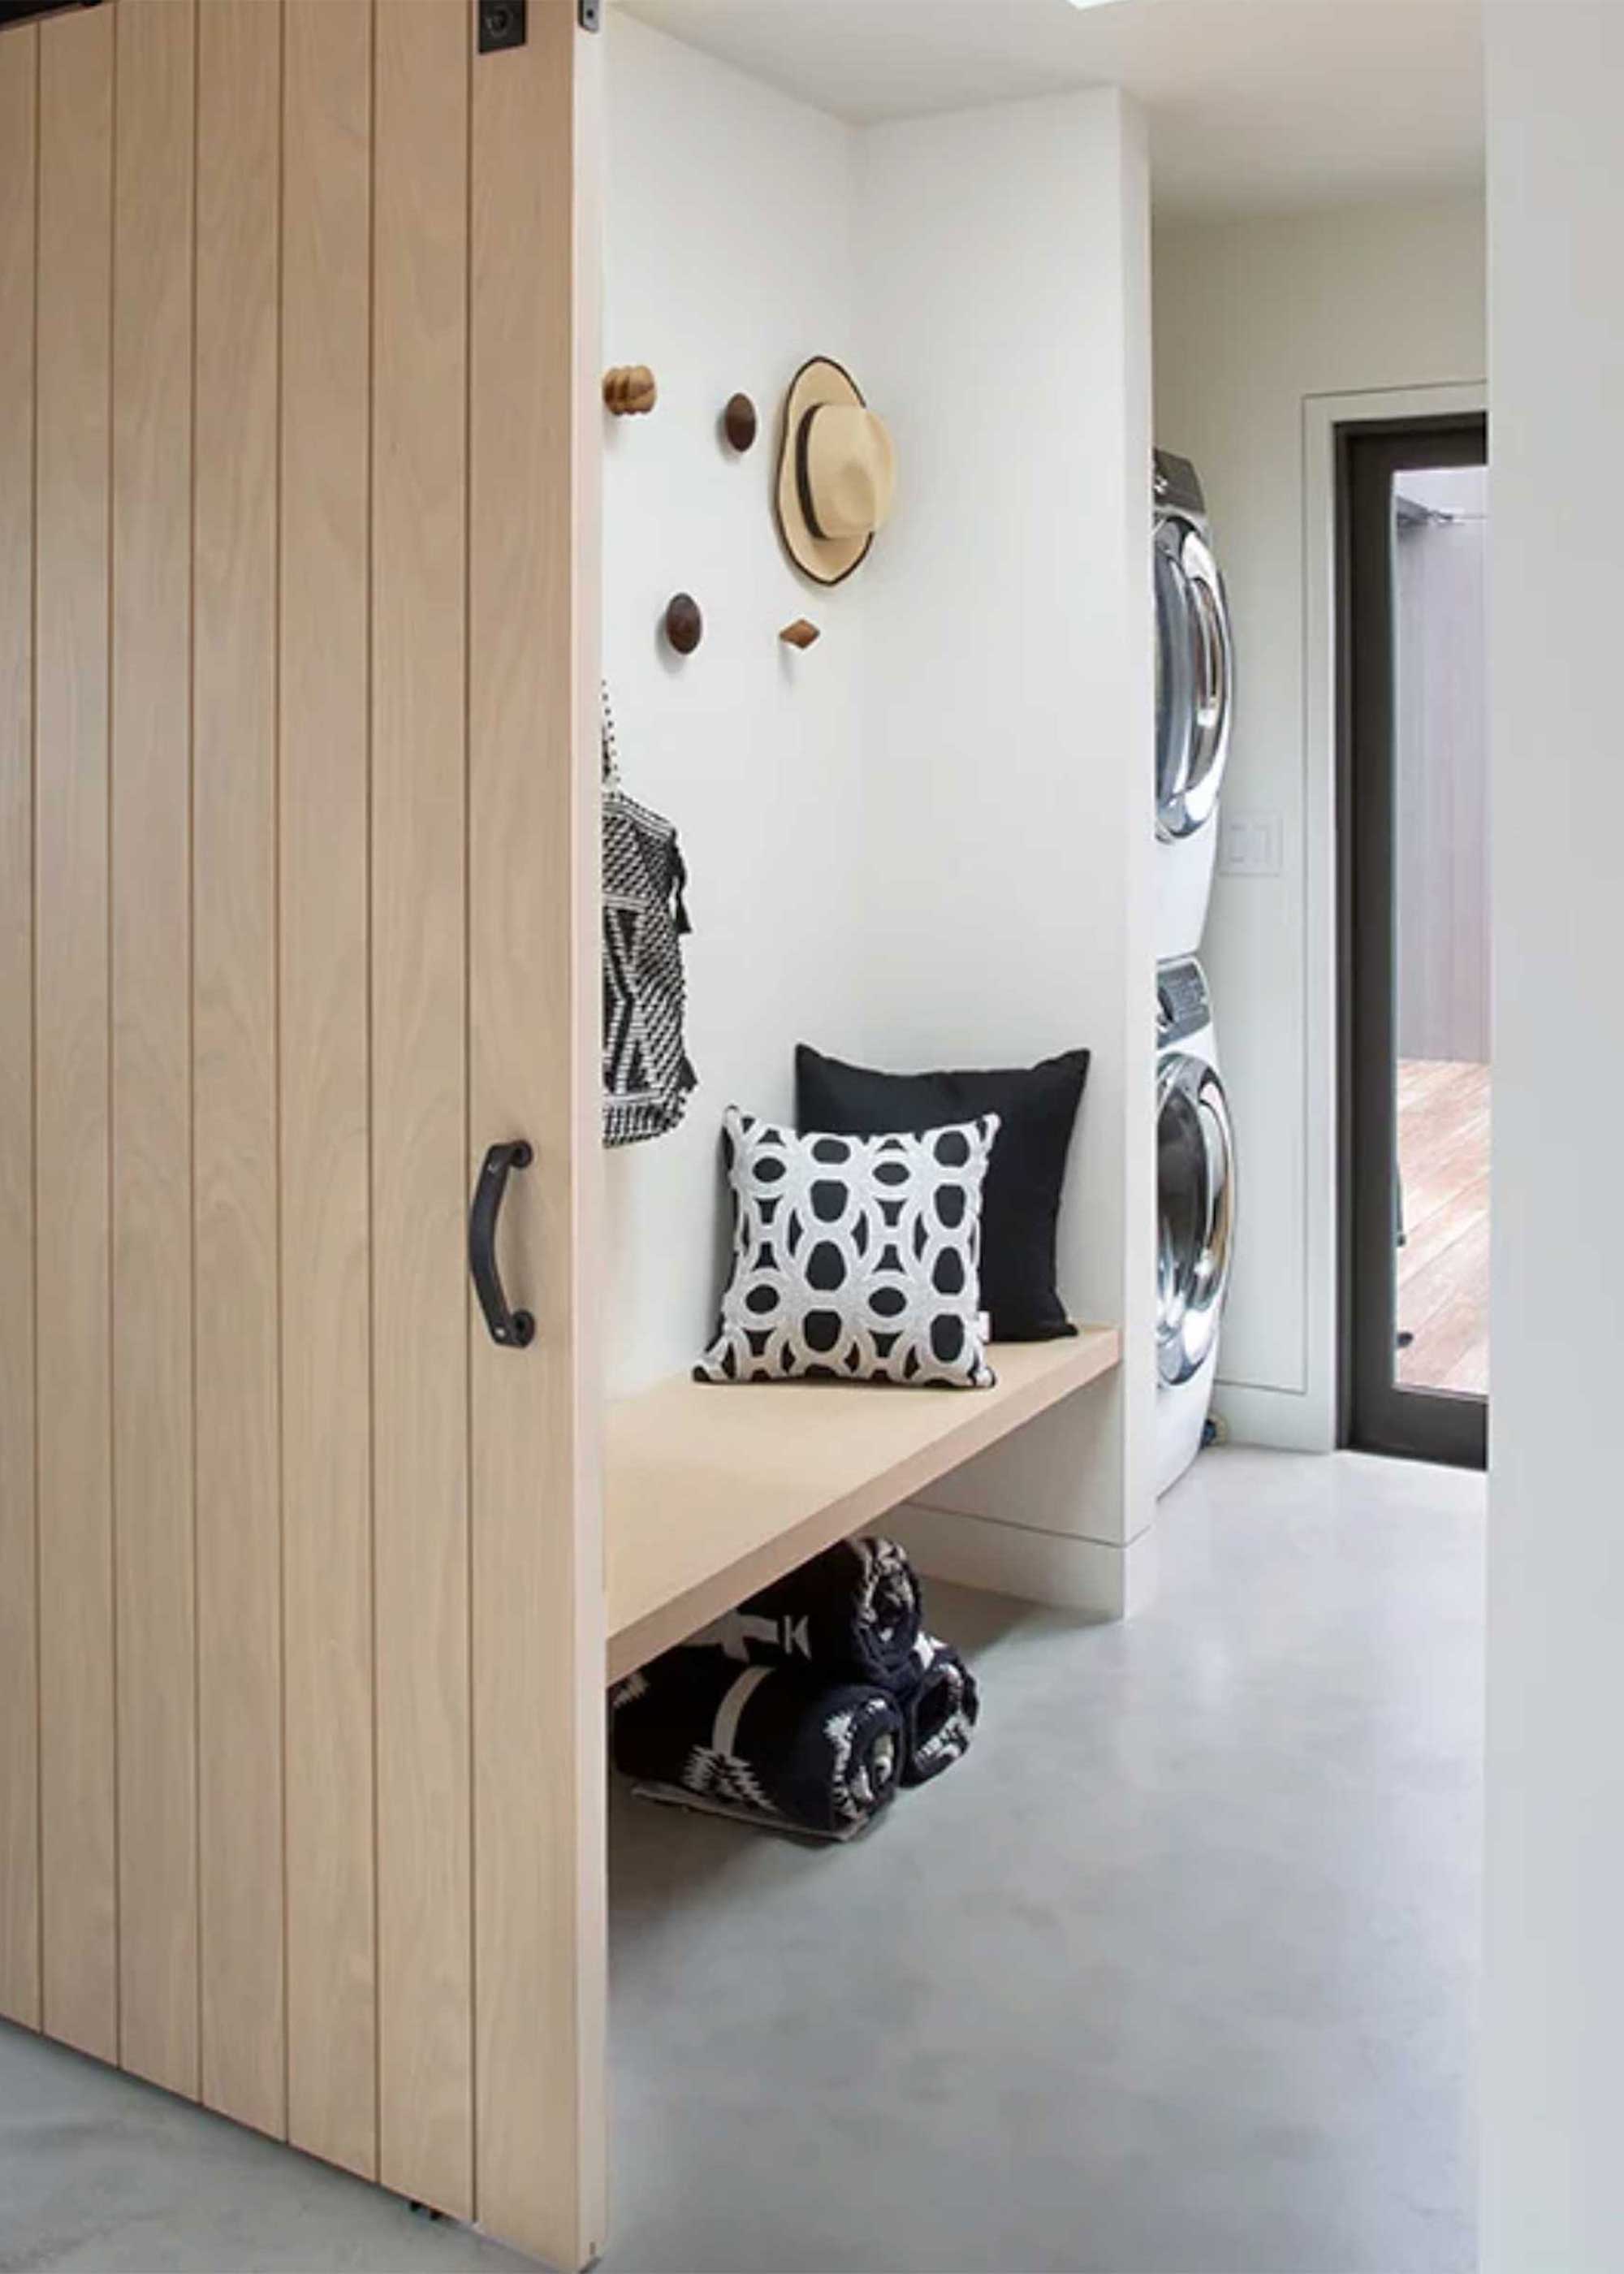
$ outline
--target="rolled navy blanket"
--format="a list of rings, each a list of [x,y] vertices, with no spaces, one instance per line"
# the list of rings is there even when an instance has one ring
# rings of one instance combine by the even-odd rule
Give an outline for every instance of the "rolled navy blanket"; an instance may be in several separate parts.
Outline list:
[[[846,1673],[861,1681],[889,1688],[909,1677],[923,1619],[920,1584],[904,1549],[883,1537],[843,1540],[748,1600],[693,1638],[695,1644],[718,1647],[736,1663],[807,1665],[826,1675]]]
[[[714,1648],[681,1647],[627,1678],[612,1694],[611,1743],[616,1768],[631,1778],[698,1804],[827,1838],[847,1838],[870,1822],[894,1796],[902,1769],[905,1744],[902,1713],[890,1695],[875,1685],[819,1676],[793,1666],[741,1665]]]
[[[969,1747],[979,1714],[979,1693],[975,1679],[957,1649],[923,1632],[916,1640],[910,1675],[895,1691],[904,1726],[903,1783],[911,1787],[927,1782],[961,1758]]]

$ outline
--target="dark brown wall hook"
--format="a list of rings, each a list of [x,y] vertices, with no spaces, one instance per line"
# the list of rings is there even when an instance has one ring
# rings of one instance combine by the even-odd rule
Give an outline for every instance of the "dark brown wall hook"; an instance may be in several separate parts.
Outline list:
[[[700,644],[703,635],[703,618],[698,605],[690,594],[681,592],[673,597],[665,611],[664,627],[667,641],[675,651],[682,655],[691,654]]]

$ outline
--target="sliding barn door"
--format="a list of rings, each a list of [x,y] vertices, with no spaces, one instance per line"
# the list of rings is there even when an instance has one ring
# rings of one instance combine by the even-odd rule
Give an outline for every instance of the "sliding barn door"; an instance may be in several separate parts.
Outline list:
[[[482,55],[472,0],[111,0],[0,32],[0,2013],[572,2267],[602,2243],[602,1605],[583,1282],[596,1118],[592,63],[568,0],[533,3],[524,45]],[[523,1140],[493,1246],[510,1296],[538,1321],[528,1346],[494,1341],[470,1291],[468,1205],[490,1145]]]

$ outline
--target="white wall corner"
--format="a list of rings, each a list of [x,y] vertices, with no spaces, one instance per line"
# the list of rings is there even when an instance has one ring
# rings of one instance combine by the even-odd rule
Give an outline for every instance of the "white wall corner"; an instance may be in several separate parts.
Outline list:
[[[1156,1528],[1153,1525],[1125,1544],[1070,1537],[915,1502],[895,1512],[886,1524],[887,1533],[903,1543],[922,1576],[1108,1621],[1131,1617],[1148,1607],[1155,1593],[1158,1550]]]
[[[868,1047],[887,1064],[1019,1063],[1085,1043],[1094,1052],[1061,1224],[1062,1291],[1079,1320],[1121,1324],[1126,1353],[1119,1378],[1081,1393],[932,1494],[943,1510],[1118,1555],[1154,1513],[1154,959],[1151,768],[1122,757],[1152,749],[1154,687],[1149,549],[1150,318],[1148,163],[1143,117],[1117,89],[1099,89],[872,127],[861,136],[865,383],[894,427],[899,455],[898,508],[868,572],[868,894],[878,927],[867,990]]]

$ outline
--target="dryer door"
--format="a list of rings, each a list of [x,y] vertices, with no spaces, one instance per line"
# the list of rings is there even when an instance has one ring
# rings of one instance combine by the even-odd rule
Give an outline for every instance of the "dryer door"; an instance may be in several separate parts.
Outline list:
[[[1199,1369],[1215,1345],[1230,1272],[1234,1227],[1234,1150],[1231,1122],[1222,1081],[1214,1067],[1177,1050],[1162,1056],[1158,1073],[1158,1252],[1157,1341],[1160,1379],[1169,1387],[1187,1381]]]
[[[1215,559],[1200,530],[1178,515],[1167,515],[1157,521],[1154,547],[1157,625],[1157,830],[1163,841],[1189,837],[1210,820],[1218,804],[1228,752],[1233,689],[1233,641],[1226,596]]]

